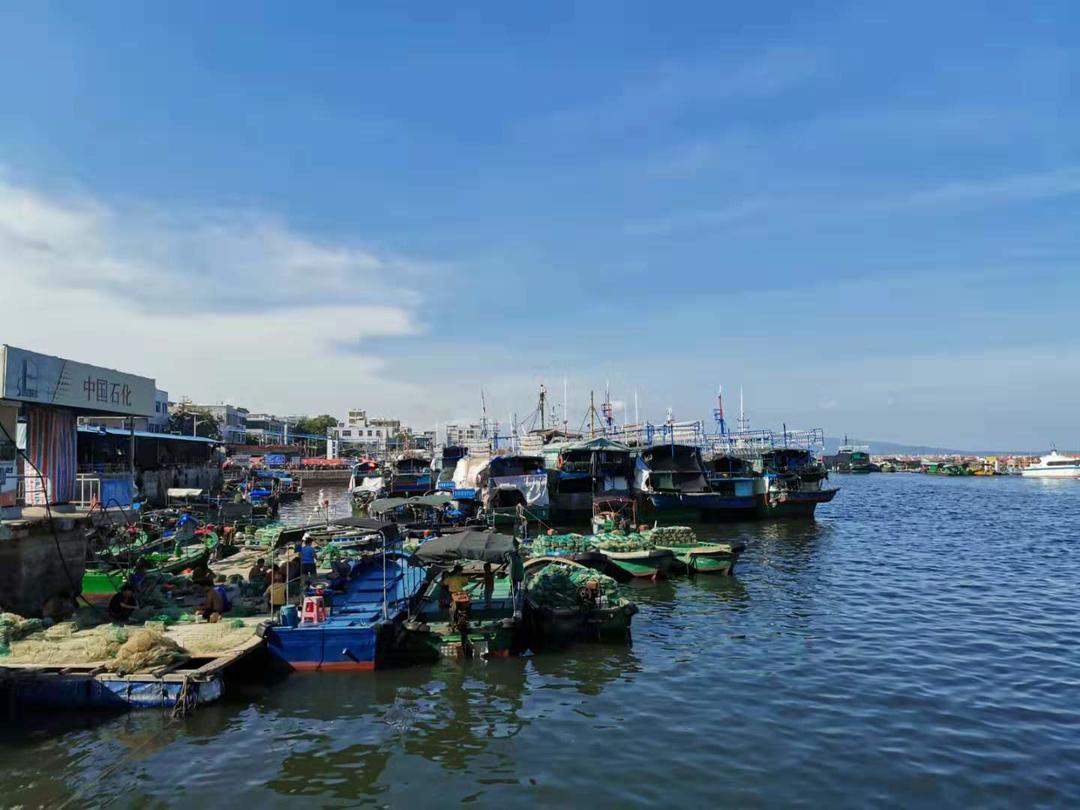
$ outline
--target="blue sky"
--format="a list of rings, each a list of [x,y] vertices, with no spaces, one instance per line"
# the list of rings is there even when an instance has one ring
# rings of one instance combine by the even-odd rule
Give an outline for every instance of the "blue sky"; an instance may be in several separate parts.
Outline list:
[[[1080,13],[1074,3],[992,3],[546,4],[540,6],[413,4],[83,4],[34,2],[0,6],[0,278],[20,306],[2,340],[155,376],[171,393],[283,412],[367,407],[425,424],[476,415],[481,385],[497,414],[529,411],[540,379],[559,393],[569,378],[572,420],[609,380],[614,398],[630,403],[636,389],[646,416],[707,417],[718,382],[731,394],[744,385],[752,425],[820,426],[836,434],[974,448],[1080,446],[1074,403],[1080,400],[1080,87]]]

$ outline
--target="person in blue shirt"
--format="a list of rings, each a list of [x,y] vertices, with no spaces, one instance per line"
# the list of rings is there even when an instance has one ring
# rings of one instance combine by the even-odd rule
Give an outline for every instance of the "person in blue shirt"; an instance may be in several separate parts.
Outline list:
[[[301,570],[301,576],[309,580],[315,576],[316,572],[316,550],[313,544],[312,538],[308,537],[304,539],[300,550]]]

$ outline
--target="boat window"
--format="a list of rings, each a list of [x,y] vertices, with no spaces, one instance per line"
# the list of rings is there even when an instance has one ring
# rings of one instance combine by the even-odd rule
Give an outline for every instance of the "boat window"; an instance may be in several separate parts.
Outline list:
[[[1080,465],[1080,460],[1072,459],[1057,461],[1049,461],[1046,466],[1052,467],[1075,466]]]

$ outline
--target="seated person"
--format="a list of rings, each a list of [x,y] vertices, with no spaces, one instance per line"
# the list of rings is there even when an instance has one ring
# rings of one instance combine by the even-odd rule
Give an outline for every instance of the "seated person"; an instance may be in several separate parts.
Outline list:
[[[125,584],[110,600],[108,607],[109,617],[115,621],[127,621],[138,606],[135,590],[130,584]]]
[[[345,589],[351,573],[351,566],[347,561],[341,560],[335,560],[331,565],[332,574],[329,585],[332,590],[341,591]]]
[[[208,555],[204,555],[193,565],[191,576],[192,582],[199,585],[212,586],[214,581],[214,575],[208,564],[209,560]]]
[[[254,583],[259,582],[263,582],[267,579],[268,573],[265,558],[258,558],[255,563],[248,572],[248,581]]]
[[[287,603],[287,590],[283,573],[279,571],[274,573],[273,577],[273,581],[267,588],[264,594],[268,601],[271,612],[276,612]]]
[[[150,566],[149,562],[144,558],[140,558],[137,563],[133,572],[128,578],[127,583],[137,593],[141,591],[147,583],[147,577]]]
[[[226,591],[226,577],[218,576],[215,584],[207,586],[206,597],[201,610],[201,614],[204,619],[211,622],[218,622],[221,616],[228,612],[231,606]]]

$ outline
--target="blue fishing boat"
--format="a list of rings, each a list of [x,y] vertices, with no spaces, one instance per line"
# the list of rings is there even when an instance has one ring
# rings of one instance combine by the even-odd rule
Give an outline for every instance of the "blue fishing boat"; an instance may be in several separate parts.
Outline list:
[[[635,460],[635,485],[638,501],[638,513],[647,520],[657,516],[667,520],[700,520],[746,510],[748,517],[753,515],[754,499],[736,491],[729,493],[717,492],[709,485],[699,448],[692,445],[665,443],[639,450]]]
[[[406,497],[428,493],[434,491],[434,475],[431,468],[432,458],[418,451],[405,451],[390,464],[385,480],[385,497]]]
[[[310,620],[285,610],[286,615],[302,620],[290,626],[289,618],[282,619],[265,632],[269,652],[295,670],[372,670],[392,662],[401,638],[411,602],[423,585],[425,578],[423,570],[409,565],[406,555],[397,550],[376,553],[348,563],[348,575],[339,592],[329,595],[327,615]]]

